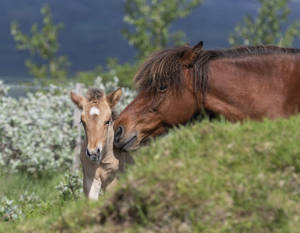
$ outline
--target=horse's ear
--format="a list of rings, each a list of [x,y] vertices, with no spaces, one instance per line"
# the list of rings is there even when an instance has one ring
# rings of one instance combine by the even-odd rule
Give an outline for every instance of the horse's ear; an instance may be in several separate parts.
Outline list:
[[[123,89],[119,88],[118,89],[114,91],[106,96],[108,102],[111,108],[115,106],[120,99],[120,98],[122,94],[122,90]]]
[[[194,46],[192,50],[193,50],[194,53],[198,53],[199,54],[203,47],[203,41],[198,42],[195,46]]]
[[[197,59],[199,55],[200,54],[203,47],[203,41],[199,41],[194,47],[190,49],[186,52],[185,52],[181,58],[181,61],[184,66],[188,67],[188,68],[193,66]]]
[[[70,95],[71,99],[74,104],[76,104],[79,109],[82,109],[84,104],[86,100],[85,97],[78,95],[73,92],[71,92]]]

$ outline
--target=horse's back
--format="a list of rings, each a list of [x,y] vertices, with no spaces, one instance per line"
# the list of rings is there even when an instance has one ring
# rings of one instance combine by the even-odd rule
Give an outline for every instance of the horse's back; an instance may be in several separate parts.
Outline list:
[[[295,113],[300,110],[300,53],[298,54],[275,54],[256,56],[249,56],[234,58],[235,57],[215,60],[210,65],[210,84],[211,90],[215,89],[218,94],[226,97],[225,102],[234,103],[239,110],[249,117],[258,119],[266,117],[270,118],[285,117]]]

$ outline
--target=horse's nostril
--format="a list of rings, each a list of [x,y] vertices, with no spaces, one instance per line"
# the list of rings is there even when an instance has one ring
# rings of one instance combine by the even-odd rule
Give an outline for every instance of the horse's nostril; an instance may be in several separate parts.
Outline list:
[[[119,142],[124,130],[123,126],[120,125],[117,129],[115,133],[115,142]]]
[[[97,154],[101,154],[99,153],[101,152],[99,148],[97,150]]]

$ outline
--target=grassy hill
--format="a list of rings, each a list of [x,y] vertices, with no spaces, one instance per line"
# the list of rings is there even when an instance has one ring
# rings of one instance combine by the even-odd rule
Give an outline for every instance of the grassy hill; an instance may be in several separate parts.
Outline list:
[[[300,117],[295,117],[288,119],[259,122],[246,122],[242,124],[233,124],[226,122],[210,122],[206,121],[174,130],[167,136],[152,142],[150,146],[145,147],[135,153],[136,162],[121,179],[118,187],[113,193],[107,194],[97,202],[88,202],[83,199],[76,201],[69,201],[63,202],[56,200],[51,188],[58,178],[30,185],[41,192],[49,194],[49,200],[45,195],[40,209],[36,209],[22,219],[15,222],[0,223],[0,232],[134,232],[209,232],[213,233],[222,232],[253,232],[257,233],[278,232],[300,232]],[[1,176],[0,183],[2,190],[7,190],[8,182]],[[10,185],[10,189],[17,189],[9,195],[23,191],[17,188],[18,181],[15,185]],[[25,182],[30,179],[18,177]]]

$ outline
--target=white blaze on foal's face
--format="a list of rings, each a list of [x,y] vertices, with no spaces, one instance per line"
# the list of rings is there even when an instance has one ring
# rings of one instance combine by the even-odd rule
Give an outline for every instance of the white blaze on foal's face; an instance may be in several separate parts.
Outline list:
[[[92,107],[89,112],[89,113],[91,116],[96,115],[100,115],[100,110],[96,107]]]

